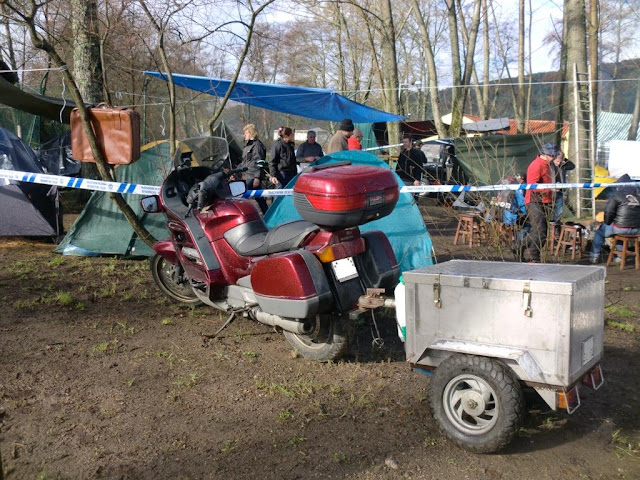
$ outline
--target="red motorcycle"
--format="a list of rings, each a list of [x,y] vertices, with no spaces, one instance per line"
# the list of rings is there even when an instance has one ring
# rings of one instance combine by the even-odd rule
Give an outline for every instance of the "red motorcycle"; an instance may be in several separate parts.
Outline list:
[[[141,201],[144,212],[165,212],[171,238],[157,243],[151,265],[154,280],[165,294],[175,300],[192,303],[203,303],[231,314],[221,329],[238,316],[248,317],[282,331],[289,342],[304,357],[319,361],[333,360],[345,354],[349,346],[349,321],[366,309],[382,305],[360,300],[373,287],[379,293],[392,292],[400,275],[398,263],[387,237],[380,231],[360,232],[358,226],[389,214],[398,200],[399,190],[393,173],[389,170],[372,166],[357,166],[344,162],[316,166],[301,174],[294,188],[294,203],[303,220],[286,223],[270,229],[264,223],[254,201],[240,198],[246,188],[243,182],[228,182],[238,170],[222,170],[222,161],[213,168],[191,166],[188,161],[172,171],[162,185],[160,195],[145,198]]]

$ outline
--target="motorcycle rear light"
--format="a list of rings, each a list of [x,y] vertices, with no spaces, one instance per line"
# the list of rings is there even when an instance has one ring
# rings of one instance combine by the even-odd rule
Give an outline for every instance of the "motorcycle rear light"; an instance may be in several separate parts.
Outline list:
[[[358,238],[356,239],[327,246],[319,250],[315,253],[318,259],[323,263],[329,263],[341,259],[355,256],[365,251],[365,242],[363,238]]]
[[[341,197],[320,196],[307,194],[306,197],[309,202],[315,209],[327,212],[333,211],[337,212],[355,210],[365,208],[366,204],[366,198],[364,195],[360,195]]]
[[[399,196],[399,190],[400,189],[397,188],[393,189],[389,189],[385,191],[385,203],[392,203],[397,201]]]

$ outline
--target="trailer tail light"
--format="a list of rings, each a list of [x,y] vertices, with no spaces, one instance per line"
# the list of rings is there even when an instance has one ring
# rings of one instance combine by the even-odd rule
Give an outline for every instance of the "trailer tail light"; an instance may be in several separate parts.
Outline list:
[[[588,373],[583,377],[583,384],[595,390],[597,390],[603,385],[604,381],[602,370],[600,364],[598,364]]]
[[[567,410],[567,413],[572,414],[580,405],[580,398],[577,384],[570,389],[561,392],[557,392],[557,404],[558,408],[565,409]]]

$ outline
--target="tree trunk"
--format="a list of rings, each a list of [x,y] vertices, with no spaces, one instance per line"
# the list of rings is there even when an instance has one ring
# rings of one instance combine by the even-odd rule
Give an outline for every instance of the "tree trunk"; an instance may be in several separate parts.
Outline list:
[[[589,54],[589,69],[592,82],[591,87],[592,97],[591,95],[591,100],[595,113],[598,109],[598,81],[599,70],[598,66],[599,52],[599,46],[598,33],[600,28],[599,21],[599,0],[590,0],[590,6],[588,28]]]
[[[102,67],[100,57],[100,45],[98,33],[97,8],[97,0],[71,0],[72,33],[74,42],[73,55],[73,75],[83,99],[86,103],[97,104],[103,100],[101,85],[102,75]]]
[[[385,66],[384,72],[385,82],[384,88],[388,90],[387,103],[384,108],[391,113],[398,113],[398,89],[399,85],[398,76],[398,70],[396,52],[396,34],[392,15],[391,0],[380,0],[382,28],[381,42],[383,62]],[[390,145],[400,141],[400,128],[398,123],[393,122],[389,122],[387,128]]]
[[[609,105],[609,112],[614,112],[614,108],[616,91],[617,79],[620,60],[621,53],[622,35],[622,19],[618,17],[616,20],[616,42],[614,43],[615,47],[615,54],[614,69],[612,74],[611,89]]]
[[[483,46],[484,50],[483,81],[482,104],[481,112],[485,112],[484,114],[486,118],[491,118],[491,113],[489,110],[489,97],[490,63],[490,49],[489,26],[489,14],[487,0],[482,0],[482,8],[484,13],[483,18]]]
[[[426,57],[428,81],[428,90],[430,97],[432,112],[437,131],[439,137],[443,138],[447,136],[447,126],[442,122],[441,113],[441,109],[439,97],[437,72],[432,44],[429,36],[428,25],[424,20],[429,17],[421,15],[418,0],[412,0],[414,8],[418,14],[416,18],[421,34],[424,51]]]
[[[579,73],[587,74],[586,28],[585,4],[583,0],[565,0],[565,23],[567,47],[567,74],[572,74],[574,65]],[[571,124],[573,125],[577,124],[580,129],[580,139],[584,138],[588,119],[583,115],[579,114],[577,119],[575,116],[575,110],[573,107],[570,112]],[[575,158],[575,142],[571,142],[569,150],[569,158]],[[574,86],[572,81],[571,85],[569,97],[573,103],[575,97]]]
[[[517,130],[518,133],[523,133],[525,130],[524,110],[525,102],[524,67],[525,47],[524,49],[525,31],[525,14],[525,7],[524,0],[519,0],[518,35],[518,101],[516,110]]]
[[[141,6],[148,18],[151,24],[158,35],[158,47],[164,72],[167,77],[169,98],[169,153],[172,160],[174,156],[176,145],[176,91],[171,69],[164,43],[165,29],[163,25],[155,19],[146,4],[146,0],[139,0]]]
[[[73,76],[82,97],[85,103],[96,105],[103,100],[101,84],[102,70],[98,32],[97,5],[97,0],[71,0],[71,10],[73,45]],[[82,163],[80,174],[82,178],[98,178],[98,170],[95,164],[89,163]],[[90,191],[81,191],[80,198],[86,202],[90,196]]]
[[[102,179],[106,181],[113,181],[113,177],[101,151],[98,147],[96,138],[89,121],[89,112],[83,101],[82,96],[73,76],[67,66],[53,46],[38,32],[35,21],[35,17],[38,7],[33,0],[30,5],[30,11],[26,14],[20,14],[15,8],[11,9],[21,16],[29,32],[33,46],[46,52],[55,65],[62,69],[62,74],[67,83],[73,100],[76,104],[84,130],[99,172]],[[120,209],[140,239],[150,246],[157,241],[145,228],[131,208],[120,194],[114,193],[109,193],[110,197]]]
[[[569,76],[567,64],[567,32],[566,23],[563,23],[561,46],[559,76],[559,88],[557,108],[555,132],[555,142],[560,146],[562,138],[562,131],[564,127],[565,97],[568,90],[567,83]]]
[[[638,130],[638,125],[640,121],[640,80],[637,86],[636,95],[632,120],[631,126],[629,130],[628,136],[628,140],[633,141],[637,140]]]
[[[480,20],[480,8],[481,4],[480,0],[475,0],[474,11],[469,38],[466,51],[464,72],[458,83],[459,91],[454,99],[452,109],[452,117],[450,129],[451,136],[459,136],[462,126],[464,106],[473,68],[473,62]],[[451,26],[452,17],[455,21],[455,4],[453,8],[449,10],[449,25]],[[456,68],[460,69],[460,59],[458,56],[457,60],[451,58],[454,65],[454,76]],[[454,37],[458,39],[457,26],[454,33],[450,38],[453,43]]]

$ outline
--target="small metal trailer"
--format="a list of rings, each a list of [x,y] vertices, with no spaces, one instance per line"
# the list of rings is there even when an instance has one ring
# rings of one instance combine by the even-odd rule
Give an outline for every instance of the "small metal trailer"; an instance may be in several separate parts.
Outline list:
[[[454,260],[404,273],[406,321],[406,357],[414,369],[433,374],[429,389],[430,406],[445,435],[459,446],[478,453],[494,452],[507,445],[518,431],[525,409],[522,386],[533,387],[552,409],[565,409],[571,414],[580,404],[579,386],[583,383],[597,390],[604,381],[600,363],[603,351],[605,271],[604,267]]]

